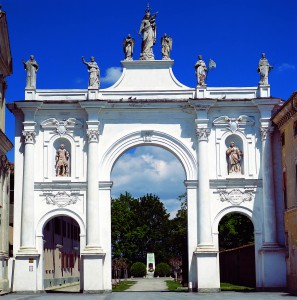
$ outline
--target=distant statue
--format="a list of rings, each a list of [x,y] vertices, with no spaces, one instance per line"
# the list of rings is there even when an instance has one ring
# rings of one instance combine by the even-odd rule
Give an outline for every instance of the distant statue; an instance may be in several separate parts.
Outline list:
[[[169,60],[170,58],[170,52],[172,49],[172,37],[166,35],[166,32],[162,38],[161,37],[162,53],[162,60]]]
[[[133,60],[133,54],[135,41],[133,37],[129,34],[128,35],[123,41],[123,48],[125,55],[125,60]]]
[[[140,28],[139,33],[142,37],[142,42],[141,49],[140,60],[154,60],[154,56],[152,48],[156,41],[156,17],[157,13],[151,15],[150,10],[149,4],[148,3],[145,13],[145,15],[142,20]]]
[[[93,56],[89,59],[91,60],[90,62],[86,62],[83,56],[82,58],[82,62],[86,65],[87,65],[89,74],[89,79],[88,88],[94,89],[98,89],[100,85],[100,70],[97,63],[96,64],[95,59]]]
[[[31,88],[36,89],[36,74],[38,70],[39,67],[35,59],[34,60],[34,55],[30,55],[30,58],[26,63],[23,59],[22,62],[23,64],[26,71],[27,71],[26,84],[26,88]]]
[[[69,176],[69,161],[70,155],[68,151],[65,148],[64,144],[61,144],[59,149],[56,152],[56,156],[55,160],[56,162],[55,166],[56,170],[56,176]]]
[[[262,56],[260,60],[259,61],[258,68],[257,70],[260,75],[260,78],[259,85],[268,85],[268,75],[271,70],[273,68],[269,63],[266,57],[266,54],[264,53],[262,53]]]
[[[238,147],[236,147],[234,141],[231,141],[230,144],[229,148],[226,151],[227,158],[228,164],[228,174],[233,173],[241,173],[241,165],[240,165],[242,157],[242,153]]]
[[[206,87],[206,82],[205,84],[206,77],[208,70],[205,63],[202,59],[202,55],[199,55],[198,58],[198,60],[195,65],[195,69],[197,80],[197,86],[204,87]]]

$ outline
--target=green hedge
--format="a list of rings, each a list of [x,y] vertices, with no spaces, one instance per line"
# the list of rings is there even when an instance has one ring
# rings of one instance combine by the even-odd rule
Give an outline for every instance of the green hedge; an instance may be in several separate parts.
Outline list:
[[[161,276],[159,277],[169,276],[170,274],[170,266],[166,263],[161,263],[157,265],[155,269],[155,276]]]
[[[144,263],[140,262],[137,262],[133,263],[130,269],[131,276],[138,277],[142,277],[146,275],[146,267]]]

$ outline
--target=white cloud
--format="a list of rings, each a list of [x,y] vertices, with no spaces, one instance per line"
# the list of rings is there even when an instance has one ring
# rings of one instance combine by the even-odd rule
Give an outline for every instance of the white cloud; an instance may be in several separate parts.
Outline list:
[[[285,71],[295,70],[296,69],[295,65],[287,63],[284,63],[279,66],[278,67],[278,71],[282,72]]]
[[[185,176],[184,170],[181,164],[177,158],[169,152],[159,147],[137,147],[135,151],[127,152],[119,158],[114,167],[111,178],[113,182],[112,195],[113,197],[117,197],[121,193],[127,192],[131,193],[133,197],[139,197],[149,193],[157,195],[161,200],[172,217],[174,217],[176,212],[180,207],[180,202],[176,200],[178,196],[185,192],[185,188],[184,184]]]
[[[122,73],[122,69],[119,67],[111,67],[107,69],[106,72],[105,76],[101,77],[101,79],[100,79],[102,83],[106,83],[111,84],[115,83],[120,77]]]

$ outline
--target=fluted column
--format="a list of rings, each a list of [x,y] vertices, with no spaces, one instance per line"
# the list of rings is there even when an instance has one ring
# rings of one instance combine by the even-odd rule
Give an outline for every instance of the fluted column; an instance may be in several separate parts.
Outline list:
[[[34,150],[35,138],[36,134],[34,130],[23,130],[22,134],[24,138],[24,154],[23,177],[23,184],[22,207],[21,230],[21,250],[28,251],[35,249],[35,241],[34,218]]]
[[[196,131],[198,142],[198,197],[198,246],[212,245],[211,224],[210,215],[209,182],[209,174],[208,151],[208,137],[211,131],[207,128],[201,128],[197,127]]]
[[[263,191],[263,203],[264,225],[264,244],[277,244],[276,231],[276,223],[275,204],[274,187],[272,161],[272,152],[271,135],[273,128],[269,126],[263,126],[260,128],[262,140],[262,169]]]
[[[98,153],[99,133],[98,126],[100,121],[87,121],[88,127],[87,131],[88,143],[88,152],[87,175],[87,216],[86,220],[87,224],[86,244],[86,248],[91,249],[100,249],[101,247],[99,222],[98,218],[99,214],[99,209],[98,176]]]

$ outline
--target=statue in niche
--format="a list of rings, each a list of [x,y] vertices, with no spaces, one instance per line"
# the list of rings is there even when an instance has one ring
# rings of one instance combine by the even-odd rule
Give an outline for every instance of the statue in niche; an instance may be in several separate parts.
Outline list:
[[[237,147],[235,145],[234,141],[231,141],[230,144],[229,148],[226,151],[227,158],[228,164],[228,174],[233,173],[241,173],[241,166],[242,154],[241,150]]]
[[[162,60],[169,60],[170,58],[170,52],[172,49],[172,37],[166,35],[166,32],[162,38],[161,37],[162,53]]]
[[[35,59],[34,60],[34,55],[30,55],[30,58],[26,63],[23,59],[22,62],[23,64],[26,71],[27,71],[26,84],[26,89],[30,89],[31,88],[35,89],[36,87],[36,74],[38,70],[39,67]]]
[[[55,165],[56,171],[56,176],[58,177],[69,176],[69,161],[70,155],[68,151],[65,148],[64,144],[61,144],[59,149],[56,151],[56,155],[55,159],[56,163]]]
[[[92,56],[91,55],[90,62],[86,62],[83,56],[82,58],[82,62],[87,66],[89,74],[89,79],[88,88],[91,89],[98,89],[100,85],[100,70],[98,65],[95,61],[95,58]]]
[[[268,85],[268,75],[271,70],[273,68],[269,63],[266,57],[266,54],[264,53],[262,53],[262,56],[260,60],[259,61],[258,68],[257,70],[260,75],[260,78],[259,85]]]
[[[154,56],[152,48],[153,46],[156,42],[156,17],[157,13],[151,15],[150,10],[149,3],[145,11],[145,14],[142,20],[140,28],[139,33],[142,37],[140,60],[154,60]]]
[[[205,63],[202,59],[202,55],[199,55],[198,58],[198,60],[195,65],[195,69],[197,81],[197,86],[204,87],[206,87],[206,82],[205,84],[206,77],[208,70]]]
[[[128,35],[123,41],[123,48],[125,55],[125,60],[133,60],[133,54],[135,41],[133,37],[129,34]]]

